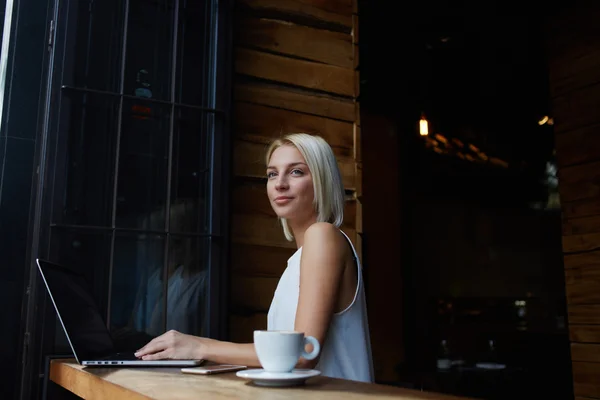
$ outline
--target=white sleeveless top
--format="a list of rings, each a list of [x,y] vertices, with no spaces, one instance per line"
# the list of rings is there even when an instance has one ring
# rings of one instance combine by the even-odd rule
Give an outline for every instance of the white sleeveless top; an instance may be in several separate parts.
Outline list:
[[[333,315],[325,342],[321,349],[320,359],[316,367],[325,376],[365,382],[374,382],[374,377],[371,347],[363,279],[361,266],[356,252],[349,238],[344,233],[352,249],[358,271],[358,283],[353,301],[346,309]],[[275,292],[268,314],[268,330],[294,330],[296,313],[299,295],[301,247],[289,258],[287,267],[281,277]]]

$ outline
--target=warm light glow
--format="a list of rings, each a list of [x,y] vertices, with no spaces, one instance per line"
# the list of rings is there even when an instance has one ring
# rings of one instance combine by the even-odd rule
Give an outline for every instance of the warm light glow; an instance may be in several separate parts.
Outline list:
[[[545,124],[552,125],[554,124],[553,118],[546,116],[545,116],[538,121],[538,125],[542,126],[543,125]]]
[[[427,136],[429,132],[428,129],[428,121],[424,118],[426,117],[422,116],[419,122],[420,131],[420,135],[423,136]]]

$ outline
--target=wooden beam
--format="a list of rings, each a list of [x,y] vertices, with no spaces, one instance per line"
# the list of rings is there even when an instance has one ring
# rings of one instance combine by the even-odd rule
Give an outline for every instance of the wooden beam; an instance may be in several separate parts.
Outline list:
[[[572,185],[578,183],[594,181],[600,180],[600,161],[596,162],[572,166],[561,168],[558,173],[559,181],[559,185]]]
[[[593,216],[600,214],[600,196],[592,198],[579,200],[570,202],[566,202],[562,204],[563,215],[568,219]]]
[[[600,325],[570,325],[569,330],[569,335],[572,342],[587,343],[600,343]]]
[[[280,224],[277,218],[261,215],[233,214],[232,219],[232,226],[231,235],[233,243],[258,245],[289,248],[294,249],[296,248],[295,242],[289,242],[285,237]]]
[[[352,18],[352,43],[355,44],[359,44],[359,16],[353,13]]]
[[[265,178],[265,157],[267,145],[238,139],[234,141],[234,175],[239,177],[260,178]],[[342,177],[345,188],[349,190],[354,190],[356,186],[355,163],[352,159],[337,157],[338,164]]]
[[[555,131],[558,134],[574,130],[593,125],[600,124],[600,115],[597,111],[600,107],[600,84],[594,84],[562,96],[554,97],[553,106],[554,111]]]
[[[258,312],[248,315],[242,315],[232,314],[229,319],[230,329],[230,341],[237,343],[253,343],[253,334],[254,330],[262,330],[267,329],[267,313]]]
[[[600,125],[597,124],[579,129],[555,135],[555,147],[557,150],[557,161],[561,171],[564,168],[576,164],[581,164],[600,160]]]
[[[591,324],[600,325],[600,304],[595,304],[591,305],[568,305],[568,320],[570,325],[581,324]]]
[[[351,29],[352,25],[352,2],[345,0],[339,0],[335,1],[329,0],[238,0],[240,4],[247,6],[258,11],[267,12],[304,18],[313,19],[318,22],[337,25]]]
[[[237,48],[235,52],[235,71],[240,74],[273,81],[345,96],[354,96],[354,88],[355,82],[353,78],[354,70],[350,68],[345,68],[309,61],[301,60],[254,50]]]
[[[560,183],[559,190],[561,197],[561,202],[565,203],[592,198],[596,198],[600,196],[600,183],[591,181],[587,181],[585,182],[580,182],[572,184]]]
[[[600,303],[600,280],[598,280],[599,276],[600,268],[597,268],[593,271],[594,277],[590,271],[588,273],[576,270],[567,270],[570,274],[565,278],[569,281],[566,285],[566,290],[567,302],[569,306],[577,304],[589,304]],[[588,281],[585,279],[596,279]]]
[[[566,253],[589,251],[600,249],[600,233],[591,233],[593,234],[588,234],[567,236],[563,236],[563,251]]]
[[[240,19],[237,30],[236,44],[244,46],[248,46],[328,64],[350,69],[354,66],[352,37],[350,34],[329,31],[277,20],[262,18],[252,18],[246,17]]]
[[[362,149],[361,134],[361,129],[359,125],[355,123],[353,126],[354,135],[353,136],[354,160],[357,162],[362,162],[361,147]]]
[[[563,222],[562,226],[564,235],[576,235],[590,233],[600,232],[600,214],[595,216],[589,216],[581,218],[563,218]]]
[[[275,290],[279,281],[279,277],[253,276],[244,275],[233,273],[231,279],[232,306],[234,310],[239,309],[261,312],[267,312],[272,301]]]
[[[600,363],[580,362],[573,362],[572,367],[573,372],[574,392],[575,396],[582,396],[596,398],[600,398],[600,381],[598,378],[600,375]]]
[[[571,357],[572,361],[596,362],[600,364],[600,344],[591,344],[571,343]]]
[[[232,272],[247,275],[280,277],[287,266],[287,262],[296,250],[295,248],[286,248],[258,245],[234,243],[231,247],[231,258]]]
[[[287,88],[275,85],[271,85],[263,83],[236,83],[234,97],[235,101],[244,102],[279,108],[325,117],[352,122],[355,121],[356,107],[352,100],[325,94],[322,94],[300,89]]]
[[[234,135],[239,138],[256,142],[269,143],[274,139],[279,138],[288,133],[303,133],[316,134],[324,138],[333,149],[337,157],[353,157],[354,134],[352,123],[270,107],[246,103],[234,103],[234,119],[233,123]]]
[[[572,254],[566,254],[564,257],[564,267],[565,269],[586,267],[591,266],[600,265],[600,250],[591,252]]]

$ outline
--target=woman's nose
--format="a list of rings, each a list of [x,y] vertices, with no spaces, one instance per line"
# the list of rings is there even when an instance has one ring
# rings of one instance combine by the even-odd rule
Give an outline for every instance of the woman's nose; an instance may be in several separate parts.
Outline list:
[[[279,176],[277,179],[276,184],[275,186],[277,190],[283,190],[288,188],[288,183],[286,178],[282,176]]]

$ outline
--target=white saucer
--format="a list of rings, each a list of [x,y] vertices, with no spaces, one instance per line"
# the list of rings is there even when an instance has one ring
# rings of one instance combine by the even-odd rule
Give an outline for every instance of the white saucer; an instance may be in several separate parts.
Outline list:
[[[239,377],[252,380],[255,384],[260,386],[279,387],[299,385],[304,383],[309,378],[317,376],[321,374],[320,371],[312,369],[295,369],[290,372],[285,372],[281,373],[277,372],[268,372],[263,369],[250,369],[239,371],[235,374]]]

